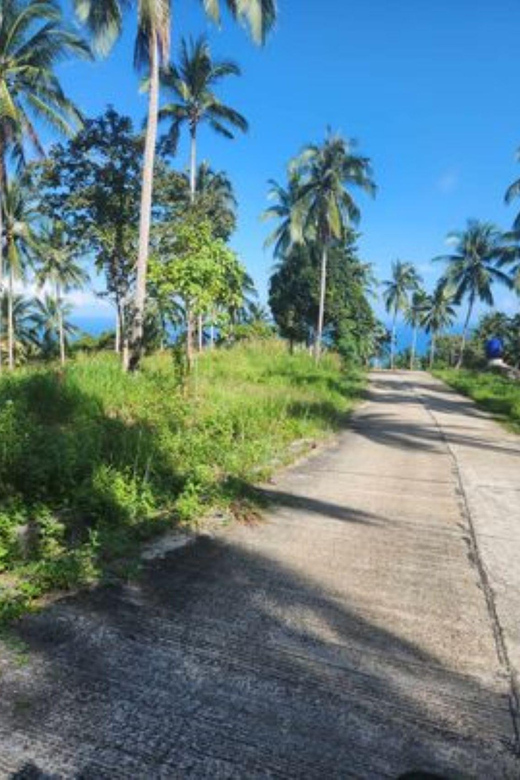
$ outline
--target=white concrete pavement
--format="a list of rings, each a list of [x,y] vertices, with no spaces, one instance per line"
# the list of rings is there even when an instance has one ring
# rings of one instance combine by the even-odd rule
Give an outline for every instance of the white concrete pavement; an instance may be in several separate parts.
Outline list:
[[[137,586],[107,588],[67,599],[22,623],[19,633],[32,649],[31,662],[22,669],[8,663],[0,680],[0,777],[163,778],[396,778],[408,772],[433,772],[448,778],[519,778],[517,691],[520,650],[520,540],[519,441],[463,399],[426,374],[382,373],[372,375],[369,399],[352,417],[348,427],[334,443],[279,475],[264,491],[274,502],[263,523],[235,526],[149,565]]]

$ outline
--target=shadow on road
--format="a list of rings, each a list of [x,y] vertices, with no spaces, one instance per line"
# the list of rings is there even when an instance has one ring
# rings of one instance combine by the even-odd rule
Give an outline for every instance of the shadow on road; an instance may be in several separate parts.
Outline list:
[[[21,623],[17,633],[31,647],[36,663],[34,675],[15,674],[4,686],[0,723],[0,740],[4,745],[4,758],[19,739],[25,740],[27,767],[15,770],[11,778],[206,777],[395,777],[407,771],[430,771],[452,776],[507,777],[514,760],[500,740],[511,731],[507,699],[470,677],[448,670],[422,648],[382,628],[310,579],[241,544],[207,538],[146,568],[138,586],[105,587],[68,599]],[[48,766],[66,769],[54,776]]]

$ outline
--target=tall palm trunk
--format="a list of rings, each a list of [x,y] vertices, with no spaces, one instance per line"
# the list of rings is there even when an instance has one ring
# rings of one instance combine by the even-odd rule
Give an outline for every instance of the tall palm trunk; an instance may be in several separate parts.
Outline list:
[[[60,293],[60,289],[59,284],[56,284],[55,293],[56,299],[56,303],[58,318],[58,332],[59,338],[60,358],[60,362],[63,367],[66,361],[65,346],[65,337],[64,332],[63,313],[61,308]]]
[[[3,279],[4,269],[4,234],[3,206],[5,179],[4,154],[3,145],[0,145],[0,302],[3,291],[4,277]],[[0,374],[3,368],[2,345],[2,318],[0,312]]]
[[[190,144],[190,198],[192,205],[195,199],[196,189],[196,179],[197,157],[197,142],[196,135],[197,129],[195,124],[190,130],[191,143]]]
[[[436,333],[432,332],[431,338],[430,351],[430,359],[429,364],[430,368],[432,368],[434,364],[435,356],[435,351],[436,343],[435,345],[436,337]]]
[[[394,370],[395,366],[395,359],[396,337],[396,327],[397,315],[398,311],[396,307],[394,313],[392,324],[391,349],[391,370]]]
[[[8,367],[11,372],[14,368],[14,329],[13,306],[13,271],[10,267],[9,274],[8,305]]]
[[[464,324],[462,334],[460,353],[456,365],[456,370],[460,369],[463,361],[466,344],[467,336],[467,332],[473,309],[475,301],[474,295],[470,295],[468,310]]]
[[[135,295],[129,361],[129,370],[138,370],[143,352],[143,339],[144,317],[150,232],[155,154],[157,135],[159,91],[159,51],[157,34],[153,29],[150,35],[150,82],[147,126],[146,131],[140,214],[139,241]]]
[[[415,362],[416,345],[417,339],[417,331],[418,329],[416,324],[413,329],[412,343],[410,359],[410,370],[414,370]]]
[[[195,201],[196,191],[197,151],[197,128],[195,124],[190,129],[190,201],[192,205]],[[202,353],[203,345],[203,315],[199,313],[197,320],[197,339],[198,351]]]
[[[117,355],[121,350],[121,315],[120,306],[118,302],[116,305],[116,319],[115,342],[114,349]]]
[[[317,331],[315,347],[315,360],[319,361],[321,354],[322,340],[324,320],[325,302],[327,276],[328,248],[326,241],[323,246],[321,268],[320,295]]]
[[[187,327],[186,332],[186,356],[188,369],[190,372],[193,365],[193,315],[191,311],[191,307],[187,305],[186,308],[186,323]]]

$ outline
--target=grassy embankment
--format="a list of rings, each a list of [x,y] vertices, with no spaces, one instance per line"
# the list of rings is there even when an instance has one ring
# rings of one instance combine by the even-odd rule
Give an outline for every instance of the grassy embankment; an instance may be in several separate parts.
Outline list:
[[[492,372],[483,372],[476,371],[447,369],[434,371],[435,375],[444,381],[456,390],[473,399],[479,406],[492,414],[499,420],[515,431],[520,433],[520,383],[514,381]]]
[[[114,356],[102,355],[77,360],[62,372],[54,368],[28,368],[0,378],[0,622],[24,612],[49,590],[65,589],[129,572],[140,543],[172,525],[192,524],[214,507],[239,517],[252,509],[249,486],[295,456],[295,441],[318,439],[336,430],[364,386],[361,374],[344,372],[335,356],[326,356],[318,368],[307,354],[288,355],[282,344],[274,342],[260,346],[243,346],[202,356],[186,393],[181,390],[169,355],[147,358],[142,372],[135,376],[123,375]]]

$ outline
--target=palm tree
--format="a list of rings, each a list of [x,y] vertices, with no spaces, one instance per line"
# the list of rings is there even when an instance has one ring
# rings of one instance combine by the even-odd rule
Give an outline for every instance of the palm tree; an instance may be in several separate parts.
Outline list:
[[[430,355],[430,368],[434,366],[435,352],[436,338],[440,331],[445,329],[452,325],[456,316],[456,312],[454,307],[456,302],[454,293],[447,283],[445,279],[441,279],[437,285],[432,295],[428,296],[424,306],[420,324],[424,328],[427,333],[431,334]]]
[[[201,219],[210,219],[213,235],[227,242],[236,225],[236,217],[237,203],[232,184],[225,171],[216,171],[212,169],[208,162],[204,161],[198,165],[196,176],[196,211],[201,214]],[[178,185],[175,189],[175,205],[187,212],[193,209],[191,201],[190,182],[189,174],[179,173],[178,178]]]
[[[63,25],[63,15],[58,4],[50,0],[10,0],[2,4],[0,20],[0,202],[7,183],[6,169],[8,152],[13,154],[19,163],[24,161],[26,143],[32,145],[38,153],[43,154],[43,147],[34,120],[43,120],[60,132],[71,135],[81,124],[80,113],[63,91],[55,72],[56,65],[66,58],[72,56],[91,56],[88,46]],[[3,283],[4,247],[0,240],[0,289]],[[0,237],[4,232],[2,222],[3,216],[0,209]]]
[[[237,64],[229,60],[213,61],[208,42],[203,36],[195,41],[191,40],[189,44],[183,39],[181,45],[180,68],[171,66],[161,72],[161,84],[167,92],[172,92],[176,102],[169,103],[160,110],[159,117],[161,121],[170,120],[170,126],[163,143],[167,151],[176,152],[180,131],[184,124],[188,125],[190,137],[190,191],[191,201],[195,201],[197,165],[197,136],[199,125],[206,123],[216,132],[229,139],[234,139],[233,128],[245,132],[249,129],[246,119],[234,109],[222,103],[215,94],[214,90],[222,79],[231,75],[240,76],[241,72]]]
[[[138,21],[135,54],[135,64],[147,63],[149,68],[148,115],[145,143],[137,267],[129,368],[135,370],[139,367],[143,346],[143,334],[152,201],[153,174],[157,133],[159,94],[160,67],[169,61],[171,0],[136,0]],[[100,50],[107,52],[121,32],[125,7],[129,4],[127,0],[73,0],[78,17],[91,31]],[[248,25],[255,41],[263,43],[276,18],[276,0],[225,0],[225,4],[234,18],[244,22]],[[201,0],[205,11],[216,22],[220,22],[221,0]]]
[[[301,178],[295,213],[295,218],[298,224],[297,232],[314,242],[321,251],[321,271],[319,308],[315,348],[315,359],[319,360],[322,342],[327,278],[327,265],[329,249],[335,241],[345,241],[352,223],[359,221],[360,212],[351,195],[348,188],[354,184],[373,196],[376,189],[371,177],[372,173],[369,159],[355,154],[355,144],[329,132],[323,145],[308,145],[294,163],[293,168]]]
[[[14,350],[17,361],[26,359],[30,352],[36,347],[37,343],[36,335],[34,331],[33,309],[34,305],[34,301],[25,297],[20,294],[14,294],[11,302],[6,291],[0,297],[0,317],[3,326],[2,331],[7,332],[8,315],[12,312],[13,327],[14,333]],[[0,343],[0,350],[7,346]]]
[[[294,243],[302,243],[304,239],[301,230],[303,221],[299,211],[302,206],[300,194],[301,177],[297,170],[290,170],[288,184],[286,188],[274,180],[269,180],[270,189],[267,197],[275,203],[262,213],[262,220],[276,219],[279,223],[266,240],[264,246],[268,247],[273,246],[273,254],[275,258],[283,259],[291,248]]]
[[[6,268],[8,283],[7,295],[8,299],[8,315],[7,319],[8,339],[8,364],[11,371],[15,365],[15,337],[13,304],[14,298],[14,281],[24,278],[28,264],[32,262],[37,244],[37,239],[33,231],[33,224],[38,217],[35,204],[30,191],[22,179],[13,179],[4,186],[1,208],[3,214]]]
[[[60,327],[66,336],[75,335],[79,330],[67,320],[72,311],[72,306],[62,299],[56,299],[53,295],[45,294],[44,300],[36,299],[34,303],[34,312],[32,316],[34,323],[35,331],[39,334],[44,352],[48,354],[53,354],[60,338]]]
[[[503,234],[492,224],[469,219],[466,230],[451,233],[447,239],[455,243],[455,250],[453,254],[441,256],[435,259],[447,263],[445,277],[455,291],[455,300],[458,305],[467,297],[468,301],[467,312],[463,327],[461,346],[456,368],[460,368],[462,364],[470,319],[476,302],[481,301],[492,307],[494,300],[492,287],[495,282],[500,282],[508,286],[512,284],[510,276],[497,267],[510,257],[510,250],[505,246]]]
[[[415,365],[415,359],[418,330],[420,326],[422,315],[428,299],[427,293],[421,289],[417,289],[412,295],[411,300],[405,309],[405,320],[413,329],[412,341],[410,357],[410,370],[413,370]]]
[[[73,259],[71,255],[72,250],[71,245],[63,224],[58,221],[54,221],[41,236],[41,242],[40,253],[43,258],[36,274],[36,280],[40,287],[50,283],[56,301],[61,300],[63,294],[82,287],[88,280],[88,275]],[[66,360],[65,347],[65,335],[63,323],[61,316],[62,310],[58,306],[58,328],[61,364],[64,365]]]
[[[395,366],[396,326],[398,313],[406,309],[408,305],[408,297],[410,293],[417,290],[421,281],[420,277],[412,263],[397,260],[392,263],[392,274],[391,279],[383,282],[384,288],[383,298],[387,312],[393,313],[392,326],[391,355],[391,369],[393,370]]]

